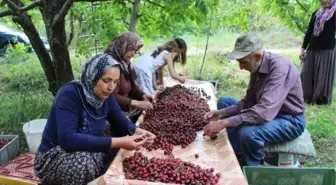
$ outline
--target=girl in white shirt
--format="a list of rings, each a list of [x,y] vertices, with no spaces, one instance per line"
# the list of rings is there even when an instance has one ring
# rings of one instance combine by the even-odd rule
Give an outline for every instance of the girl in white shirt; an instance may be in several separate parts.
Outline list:
[[[137,76],[135,81],[140,88],[147,94],[154,94],[154,90],[158,89],[155,78],[155,72],[158,68],[160,72],[160,82],[159,86],[163,86],[163,68],[168,65],[168,70],[170,75],[173,79],[177,80],[181,83],[185,82],[186,78],[185,76],[181,76],[175,71],[174,66],[175,62],[179,62],[183,65],[187,64],[186,63],[186,58],[187,46],[184,40],[180,38],[176,38],[167,42],[163,45],[158,47],[156,50],[148,52],[139,57],[134,63],[133,66],[136,72],[136,76]]]

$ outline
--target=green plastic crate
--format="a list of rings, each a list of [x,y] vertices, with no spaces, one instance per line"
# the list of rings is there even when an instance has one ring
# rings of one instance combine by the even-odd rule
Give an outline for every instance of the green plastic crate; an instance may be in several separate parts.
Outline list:
[[[244,169],[244,173],[249,185],[336,185],[336,170],[331,168],[292,168],[270,167],[247,167],[247,166],[242,169]]]

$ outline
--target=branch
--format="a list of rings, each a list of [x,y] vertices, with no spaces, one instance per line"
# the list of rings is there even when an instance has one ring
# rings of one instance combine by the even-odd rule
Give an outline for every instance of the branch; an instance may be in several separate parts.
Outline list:
[[[157,3],[149,0],[144,0],[149,3],[160,7],[161,8],[166,8],[164,6]]]
[[[288,11],[290,16],[294,22],[295,24],[302,33],[305,33],[305,31],[299,23],[295,18],[295,17],[289,9]]]
[[[7,2],[9,8],[15,10],[13,11],[17,14],[19,12],[20,8],[14,3],[10,0],[5,1]]]
[[[28,5],[21,7],[19,7],[11,1],[9,0],[7,0],[8,5],[9,4],[10,9],[2,11],[0,13],[0,17],[2,17],[10,15],[16,15],[23,12],[28,11],[38,6],[41,6],[41,0],[35,1],[32,3]],[[14,12],[13,10],[9,10],[12,9],[14,9]]]
[[[20,12],[27,11],[32,9],[38,6],[41,6],[41,0],[37,0],[39,1],[34,1],[34,2],[26,6],[20,8]]]
[[[113,2],[110,0],[75,0],[75,2]]]
[[[296,1],[305,12],[309,12],[308,11],[299,1],[300,0],[296,0]]]
[[[127,25],[128,28],[129,24],[125,18],[126,17],[121,17],[122,22],[125,22],[123,23]]]
[[[51,26],[53,27],[60,21],[65,18],[66,15],[73,4],[75,0],[67,0],[63,5],[63,6],[59,12],[57,13],[52,22]]]
[[[4,17],[9,15],[13,15],[15,13],[13,11],[9,10],[5,10],[0,12],[0,17]]]

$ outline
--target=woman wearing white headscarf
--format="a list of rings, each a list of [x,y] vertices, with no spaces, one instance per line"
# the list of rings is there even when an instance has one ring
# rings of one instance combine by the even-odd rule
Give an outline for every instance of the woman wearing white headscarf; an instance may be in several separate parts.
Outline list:
[[[120,76],[120,64],[107,54],[101,54],[95,56],[85,63],[81,70],[81,76],[79,81],[74,81],[64,85],[58,92],[54,100],[48,119],[47,124],[44,130],[41,143],[35,157],[34,167],[37,178],[38,176],[42,183],[50,185],[55,184],[69,184],[77,185],[86,184],[103,174],[113,159],[114,155],[111,149],[123,148],[129,150],[138,149],[144,144],[152,144],[156,135],[135,126],[130,120],[125,117],[112,93],[118,83]],[[110,124],[117,137],[103,136],[106,129],[106,119]],[[146,137],[142,141],[136,142],[135,140],[145,135]]]
[[[336,0],[321,0],[322,7],[317,11],[313,13],[305,36],[300,55],[300,59],[302,60],[301,77],[303,88],[305,102],[311,104],[330,104],[332,101],[332,95],[335,73],[335,30],[335,21]]]

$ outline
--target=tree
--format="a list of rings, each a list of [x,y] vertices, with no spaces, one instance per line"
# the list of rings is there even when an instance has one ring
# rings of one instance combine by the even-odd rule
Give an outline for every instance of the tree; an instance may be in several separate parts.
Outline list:
[[[54,1],[42,0],[31,2],[27,6],[20,0],[5,0],[8,9],[0,12],[0,17],[7,16],[12,16],[13,21],[21,26],[24,32],[28,37],[35,52],[40,62],[49,83],[49,91],[55,94],[60,86],[65,83],[72,80],[74,78],[71,66],[69,54],[66,42],[65,25],[65,17],[69,9],[72,5],[74,1],[72,0],[58,0]],[[37,30],[32,21],[31,16],[26,12],[28,11],[39,6],[45,25],[46,31],[51,49],[52,59],[44,46]]]
[[[272,22],[270,18],[274,19],[275,18],[280,20],[282,24],[298,35],[301,35],[305,32],[309,22],[310,16],[313,12],[317,10],[319,6],[319,1],[313,0],[225,0],[221,0],[217,8],[218,10],[216,14],[214,14],[214,23],[221,27],[225,27],[231,29],[235,31],[258,31],[263,28],[266,24],[270,25]]]
[[[11,16],[12,20],[20,26],[28,37],[34,50],[40,62],[48,81],[50,91],[55,95],[58,89],[65,83],[74,79],[68,48],[67,36],[65,27],[66,15],[75,2],[107,2],[107,0],[37,0],[33,1],[27,0],[2,0],[1,4],[5,5],[0,12],[0,17]],[[197,0],[193,1],[167,0],[156,0],[158,1],[143,0],[144,3],[141,4],[141,0],[114,0],[102,5],[103,8],[98,10],[93,16],[100,16],[100,24],[96,25],[92,27],[98,34],[100,30],[106,31],[103,35],[105,41],[109,40],[126,27],[133,31],[136,29],[137,22],[142,23],[138,30],[145,33],[141,35],[148,35],[156,29],[160,30],[167,29],[166,33],[173,30],[169,29],[170,17],[184,21],[194,19],[190,17],[183,12],[191,13],[186,7],[195,11],[194,7],[199,8],[203,8],[209,5],[214,6],[217,0]],[[51,57],[43,44],[36,28],[29,13],[33,8],[39,8],[44,23],[47,36],[51,50]],[[201,21],[202,12],[193,12],[190,16],[199,16]],[[159,20],[152,21],[150,28],[147,21],[155,18],[159,16]],[[115,25],[119,25],[119,29],[112,34],[111,31]],[[112,6],[112,9],[104,9],[104,8]],[[120,27],[120,21],[125,23]],[[119,15],[122,19],[116,19]],[[125,20],[129,17],[129,23]],[[164,21],[161,25],[159,21]],[[105,24],[106,26],[98,27]],[[107,29],[106,23],[109,24]]]
[[[199,33],[203,25],[208,21],[207,14],[212,8],[214,11],[219,1],[217,0],[196,0],[192,1],[170,0],[158,0],[154,1],[148,0],[135,0],[133,1],[113,1],[109,3],[101,3],[97,7],[85,12],[83,9],[87,9],[87,4],[81,3],[82,4],[77,3],[75,7],[75,15],[85,21],[85,25],[82,26],[81,30],[86,33],[80,33],[83,35],[88,35],[87,33],[94,33],[93,39],[92,37],[90,41],[99,40],[101,46],[106,46],[113,36],[127,29],[131,31],[136,31],[143,38],[147,41],[153,38],[164,37],[168,38],[173,37],[180,36],[189,32],[190,33],[195,34]],[[79,53],[83,54],[87,53],[87,49],[94,44],[93,43],[83,39],[78,41],[77,50]],[[113,12],[113,16],[111,16],[111,12]]]
[[[311,0],[267,0],[269,1],[263,0],[258,0],[258,3],[260,7],[261,7],[263,12],[271,12],[272,15],[275,16],[279,17],[283,24],[297,34],[302,35],[306,30],[308,26],[310,17],[313,12],[317,10],[318,10],[319,6],[320,6],[319,1]]]

